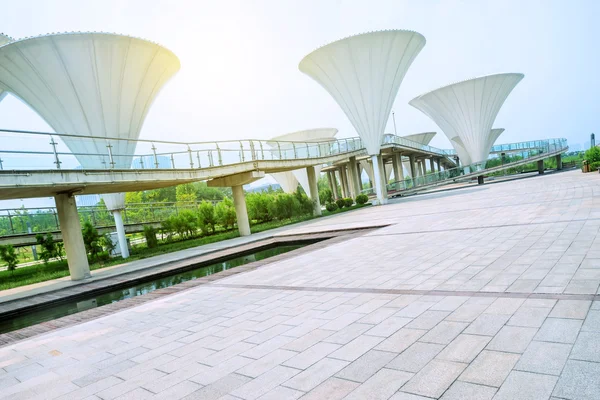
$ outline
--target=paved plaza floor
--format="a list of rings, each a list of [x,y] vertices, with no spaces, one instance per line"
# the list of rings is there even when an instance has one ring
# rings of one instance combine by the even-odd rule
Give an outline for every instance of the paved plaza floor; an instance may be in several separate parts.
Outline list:
[[[395,400],[442,399],[600,399],[600,303],[597,295],[600,283],[600,175],[575,171],[393,200],[390,204],[323,219],[285,231],[285,234],[386,225],[366,234],[150,302],[105,317],[34,337],[0,349],[0,399],[391,399]]]

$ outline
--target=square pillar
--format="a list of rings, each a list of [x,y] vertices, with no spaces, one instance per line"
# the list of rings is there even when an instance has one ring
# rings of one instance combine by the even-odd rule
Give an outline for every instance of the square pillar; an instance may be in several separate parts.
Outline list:
[[[348,178],[346,173],[346,169],[345,165],[342,165],[339,169],[339,171],[342,188],[343,197],[345,198],[350,197],[349,187],[348,182]]]
[[[387,178],[385,170],[385,166],[383,157],[381,154],[377,156],[377,160],[379,168],[380,174],[380,182],[383,195],[386,200],[387,200]]]
[[[313,216],[320,216],[322,213],[319,196],[318,189],[318,185],[316,172],[314,166],[310,166],[306,168],[311,198],[313,205]]]
[[[417,171],[415,163],[415,156],[413,155],[409,155],[409,160],[411,179],[414,181],[417,175]]]
[[[393,154],[392,160],[392,164],[394,176],[394,181],[397,182],[401,180],[399,178],[400,174],[399,169],[403,167],[401,167],[401,163],[399,160],[399,155]]]
[[[232,191],[235,209],[236,213],[237,223],[240,236],[247,236],[251,234],[250,227],[245,198],[242,185],[232,186]]]
[[[55,195],[55,200],[59,223],[67,259],[70,275],[72,280],[81,280],[91,277],[87,255],[83,239],[81,226],[74,196],[68,192]]]
[[[556,160],[557,168],[555,169],[559,170],[562,170],[562,155],[560,154],[556,156]]]
[[[538,173],[540,174],[544,174],[544,160],[539,160],[537,161]]]
[[[330,171],[330,172],[333,184],[333,194],[334,200],[340,199],[339,198],[337,181],[336,177],[335,170]]]

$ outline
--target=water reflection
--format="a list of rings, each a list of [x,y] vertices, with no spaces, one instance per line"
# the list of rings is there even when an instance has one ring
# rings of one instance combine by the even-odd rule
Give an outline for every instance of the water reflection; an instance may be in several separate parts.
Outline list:
[[[222,262],[194,269],[166,277],[153,280],[133,286],[97,295],[81,300],[52,305],[42,309],[24,313],[12,319],[7,318],[0,320],[0,333],[8,332],[44,322],[93,308],[151,292],[155,290],[172,286],[180,283],[209,275],[245,264],[288,252],[305,245],[282,245],[235,258]]]

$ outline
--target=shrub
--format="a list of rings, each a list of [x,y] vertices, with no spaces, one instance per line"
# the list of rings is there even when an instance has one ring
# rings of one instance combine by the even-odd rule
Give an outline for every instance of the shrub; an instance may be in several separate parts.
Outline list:
[[[368,196],[365,194],[359,194],[356,198],[356,203],[360,205],[364,204],[368,202]]]
[[[207,201],[202,201],[198,208],[198,219],[199,225],[203,232],[204,233],[214,233],[214,226],[216,221],[215,218],[214,207],[212,203]]]
[[[330,212],[332,212],[338,209],[338,205],[336,203],[332,202],[326,204],[326,210]]]
[[[297,207],[296,211],[298,215],[312,214],[313,208],[313,201],[304,193],[300,189],[295,192],[295,196],[297,203]]]
[[[62,257],[63,243],[55,241],[52,234],[48,233],[45,235],[38,233],[36,236],[36,240],[38,244],[41,248],[40,257],[44,262],[45,265],[47,265],[49,260],[53,258],[59,258],[62,262]]]
[[[96,228],[89,222],[85,222],[82,231],[84,244],[86,249],[86,252],[95,260],[100,252],[103,250],[101,240],[103,235],[99,234]]]
[[[321,189],[319,192],[319,199],[321,204],[325,204],[330,203],[333,201],[333,195],[330,189]]]
[[[145,225],[144,228],[143,232],[146,242],[147,247],[150,248],[154,248],[158,246],[158,241],[156,235],[156,230],[153,226],[149,225]]]
[[[352,198],[346,198],[344,199],[345,207],[347,207],[348,208],[352,206],[354,202]]]
[[[262,193],[251,193],[246,196],[246,201],[249,218],[258,222],[267,222],[272,220],[273,216],[269,212],[269,206],[273,199],[273,194]]]
[[[236,214],[234,205],[231,199],[225,198],[215,206],[215,221],[225,229],[229,227],[233,228],[236,221]]]
[[[590,165],[596,162],[600,162],[600,147],[596,146],[594,146],[586,151],[585,154],[585,160],[587,160]]]
[[[273,217],[279,220],[290,219],[296,214],[300,206],[298,202],[294,196],[286,193],[280,193],[275,195],[269,206],[269,214]]]
[[[596,172],[600,167],[600,161],[596,161],[591,163],[590,162],[589,167],[591,172]]]
[[[11,245],[2,245],[0,248],[0,259],[5,262],[8,270],[12,273],[16,268],[18,260],[18,256],[13,246]]]
[[[337,204],[337,207],[341,209],[342,208],[345,206],[345,202],[344,199],[340,198],[341,199],[337,199],[335,203]]]

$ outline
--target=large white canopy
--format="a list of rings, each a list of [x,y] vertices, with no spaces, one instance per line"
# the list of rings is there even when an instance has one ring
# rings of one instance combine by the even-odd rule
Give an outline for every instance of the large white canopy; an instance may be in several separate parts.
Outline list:
[[[422,145],[428,145],[438,132],[425,132],[403,136],[404,138]],[[410,173],[410,162],[402,162],[403,166],[403,171],[405,175]]]
[[[269,144],[273,149],[277,147],[276,141],[284,142],[278,145],[283,149],[287,149],[293,145],[285,142],[298,142],[312,143],[330,140],[339,132],[334,128],[318,128],[306,130],[298,131],[282,135],[272,138]],[[299,182],[307,196],[311,196],[310,187],[307,173],[305,168],[301,169],[271,174],[286,193],[292,193],[296,191]],[[323,165],[316,165],[315,170],[317,178]]]
[[[10,42],[14,41],[14,39],[2,33],[0,33],[0,46],[2,46]],[[4,90],[0,85],[0,102],[5,98],[8,93],[6,90]]]
[[[463,165],[484,161],[487,159],[492,144],[498,138],[493,136],[492,126],[502,105],[515,86],[523,79],[524,75],[519,73],[505,73],[480,77],[445,86],[417,97],[408,103],[429,116],[442,130],[454,146]]]
[[[299,64],[299,69],[319,83],[336,101],[345,113],[361,138],[369,154],[374,155],[379,154],[381,142],[391,109],[401,83],[408,69],[427,41],[420,33],[402,30],[390,30],[361,34],[342,39],[324,46],[307,55]]]
[[[57,133],[84,136],[127,138],[133,141],[111,141],[115,168],[130,168],[132,159],[143,122],[153,101],[163,86],[180,68],[179,60],[172,52],[157,44],[138,38],[106,33],[65,33],[46,35],[18,40],[0,47],[0,85],[21,99],[38,113]],[[64,137],[64,142],[73,153],[89,153],[107,154],[107,141],[102,139],[84,139]],[[106,164],[108,156],[76,156],[84,168],[110,168]]]

